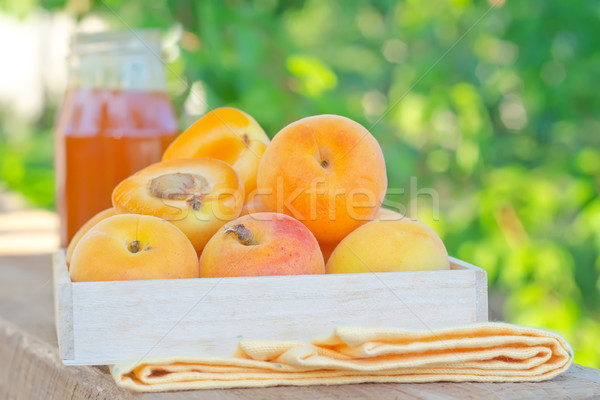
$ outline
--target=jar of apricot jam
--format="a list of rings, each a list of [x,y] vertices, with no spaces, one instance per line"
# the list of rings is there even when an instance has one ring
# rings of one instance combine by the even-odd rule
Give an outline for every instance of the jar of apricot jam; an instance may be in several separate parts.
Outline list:
[[[163,152],[178,132],[177,119],[171,102],[166,93],[166,84],[161,54],[161,41],[159,33],[154,31],[108,32],[90,34],[81,34],[74,37],[69,62],[69,76],[68,85],[55,127],[55,158],[57,205],[60,218],[60,230],[61,246],[65,247],[78,229],[95,214],[111,206],[111,194],[115,186],[126,177],[152,163],[159,161]]]

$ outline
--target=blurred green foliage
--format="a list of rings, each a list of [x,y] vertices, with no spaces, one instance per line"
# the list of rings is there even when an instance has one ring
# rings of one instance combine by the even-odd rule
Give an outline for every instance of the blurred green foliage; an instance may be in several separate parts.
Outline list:
[[[450,253],[488,270],[492,318],[553,329],[562,333],[573,345],[578,363],[600,368],[600,109],[600,94],[595,85],[600,79],[600,52],[596,51],[600,32],[600,2],[547,0],[512,1],[495,8],[486,2],[429,0],[330,2],[316,1],[223,1],[166,0],[154,2],[109,0],[105,2],[68,1],[67,8],[84,15],[99,14],[117,26],[170,28],[178,24],[183,28],[180,54],[168,63],[169,89],[180,113],[193,82],[204,89],[208,108],[231,104],[253,114],[271,136],[290,122],[311,114],[332,113],[349,116],[369,128],[381,143],[387,162],[390,188],[404,188],[404,194],[390,193],[387,200],[404,204],[408,213],[432,225],[442,235]],[[18,189],[39,205],[52,207],[51,136],[48,117],[23,128],[32,132],[30,142],[13,146],[2,136],[0,178],[10,187]],[[411,191],[411,177],[418,177],[418,188],[434,188],[439,195],[439,217],[434,212],[428,193]],[[41,3],[52,11],[66,6],[62,0]],[[25,3],[15,1],[21,14]],[[57,105],[48,104],[49,116]]]

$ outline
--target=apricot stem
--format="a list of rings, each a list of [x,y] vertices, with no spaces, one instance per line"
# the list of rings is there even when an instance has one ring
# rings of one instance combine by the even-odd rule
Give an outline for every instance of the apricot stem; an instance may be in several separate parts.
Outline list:
[[[224,232],[226,235],[231,233],[237,236],[237,240],[243,245],[247,246],[259,244],[254,240],[254,236],[252,232],[246,228],[243,224],[238,224],[229,227],[225,227]]]
[[[320,164],[323,168],[327,168],[329,166],[329,162],[326,160],[322,160]]]
[[[203,196],[194,195],[188,199],[187,202],[191,206],[194,211],[197,211],[201,209]]]
[[[140,241],[138,240],[137,240],[128,244],[128,249],[130,252],[135,254],[136,253],[140,251],[141,249]]]

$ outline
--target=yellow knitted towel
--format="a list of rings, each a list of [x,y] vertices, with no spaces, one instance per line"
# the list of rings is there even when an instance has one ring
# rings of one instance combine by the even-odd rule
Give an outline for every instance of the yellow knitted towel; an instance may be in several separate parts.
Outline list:
[[[336,329],[330,337],[313,340],[312,343],[242,340],[233,356],[226,358],[206,358],[174,357],[140,360],[113,366],[110,371],[118,385],[137,391],[157,391],[290,385],[294,386],[375,382],[433,382],[437,381],[510,382],[540,381],[550,379],[567,370],[572,361],[573,353],[567,342],[560,335],[543,330],[500,323],[482,323],[462,327],[423,331],[413,331],[394,328],[343,327]]]

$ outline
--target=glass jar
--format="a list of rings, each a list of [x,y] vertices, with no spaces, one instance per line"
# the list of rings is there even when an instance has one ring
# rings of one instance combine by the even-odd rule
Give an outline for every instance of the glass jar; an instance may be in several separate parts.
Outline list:
[[[152,163],[159,161],[163,152],[178,133],[177,119],[171,102],[166,93],[166,84],[161,54],[161,42],[159,33],[154,31],[139,31],[135,32],[106,32],[91,34],[81,34],[74,37],[69,62],[69,76],[68,85],[55,127],[55,157],[57,206],[60,218],[61,247],[65,247],[78,229],[95,214],[111,206],[111,194],[115,186],[126,177]]]

